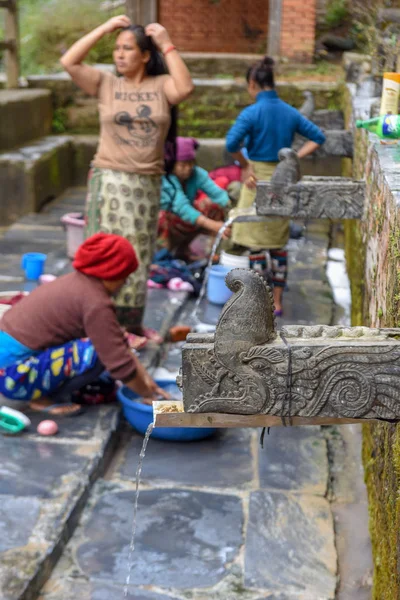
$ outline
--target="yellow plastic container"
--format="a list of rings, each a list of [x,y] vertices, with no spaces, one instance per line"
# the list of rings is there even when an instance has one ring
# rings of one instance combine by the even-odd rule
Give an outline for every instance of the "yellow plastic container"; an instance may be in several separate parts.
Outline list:
[[[400,73],[385,72],[383,75],[383,85],[380,110],[380,115],[384,115],[389,114],[397,115],[398,113],[399,98],[400,92]]]

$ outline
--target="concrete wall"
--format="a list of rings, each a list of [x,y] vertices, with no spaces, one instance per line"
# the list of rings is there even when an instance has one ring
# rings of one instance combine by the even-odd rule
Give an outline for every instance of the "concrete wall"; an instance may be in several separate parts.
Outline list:
[[[51,92],[47,89],[20,89],[16,90],[0,90],[0,151],[11,149],[32,140],[49,134],[51,130],[53,113]]]

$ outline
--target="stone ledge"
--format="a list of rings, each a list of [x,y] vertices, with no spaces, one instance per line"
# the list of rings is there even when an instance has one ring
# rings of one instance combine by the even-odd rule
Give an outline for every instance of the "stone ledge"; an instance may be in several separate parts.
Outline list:
[[[51,130],[52,116],[52,102],[50,90],[44,89],[30,90],[28,89],[20,89],[16,90],[0,90],[0,150],[8,150],[16,147],[29,141],[49,134]]]
[[[39,210],[45,203],[59,195],[71,184],[72,176],[72,151],[71,138],[67,136],[61,136],[53,137],[49,136],[10,152],[0,154],[0,220],[5,225],[11,223],[24,214]]]

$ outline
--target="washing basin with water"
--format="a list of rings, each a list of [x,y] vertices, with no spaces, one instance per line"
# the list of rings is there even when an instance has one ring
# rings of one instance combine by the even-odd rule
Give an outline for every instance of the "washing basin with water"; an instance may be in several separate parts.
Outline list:
[[[128,422],[140,433],[144,435],[150,425],[153,421],[153,407],[142,403],[139,396],[124,385],[117,392],[118,399],[122,405],[123,413]],[[215,432],[215,428],[171,428],[155,428],[152,432],[150,437],[164,440],[186,442],[198,440],[209,437]],[[175,382],[164,380],[156,380],[157,385],[167,391],[171,397],[180,401],[183,396]]]

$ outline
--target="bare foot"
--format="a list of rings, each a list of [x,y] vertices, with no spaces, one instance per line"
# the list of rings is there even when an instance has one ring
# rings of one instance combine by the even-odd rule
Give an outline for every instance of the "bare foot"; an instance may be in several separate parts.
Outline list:
[[[41,398],[31,401],[29,405],[32,410],[36,412],[42,412],[48,415],[61,417],[64,416],[74,416],[81,413],[82,409],[81,405],[73,403],[65,403],[57,404],[50,399],[46,398]]]

